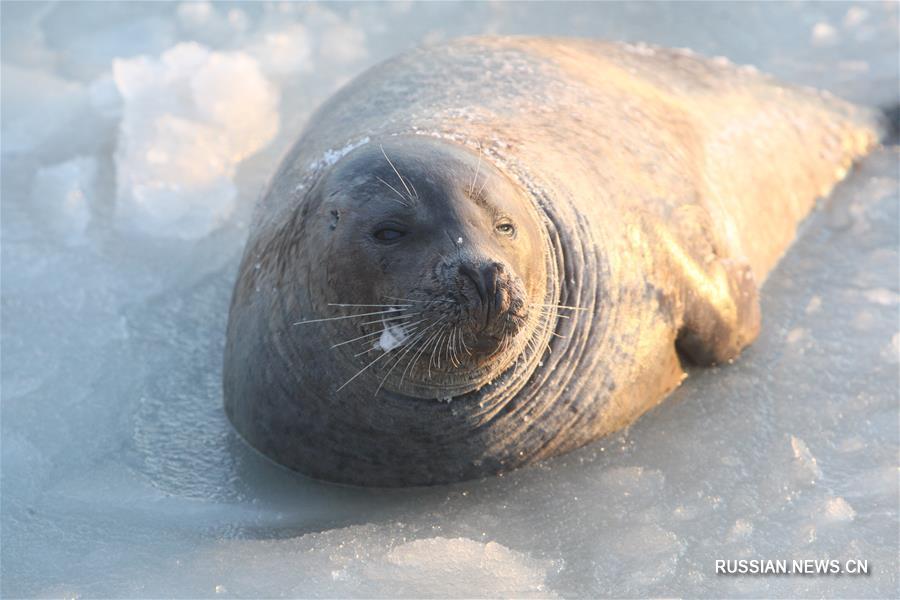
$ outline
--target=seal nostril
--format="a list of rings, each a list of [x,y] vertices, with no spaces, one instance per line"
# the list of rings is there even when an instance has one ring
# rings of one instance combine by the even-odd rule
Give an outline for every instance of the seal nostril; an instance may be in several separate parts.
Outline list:
[[[485,281],[481,273],[471,266],[464,263],[458,267],[460,275],[464,276],[473,282],[478,293],[482,305],[486,305],[488,302],[487,289]]]
[[[493,299],[495,298],[497,292],[498,282],[498,277],[503,267],[497,263],[490,263],[481,269],[481,276],[484,283],[487,297]]]

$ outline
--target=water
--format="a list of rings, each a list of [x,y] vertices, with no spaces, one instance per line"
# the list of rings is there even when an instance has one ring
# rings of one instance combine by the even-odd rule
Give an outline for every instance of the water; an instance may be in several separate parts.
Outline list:
[[[659,4],[306,4],[4,3],[2,19],[2,592],[3,596],[332,596],[897,596],[898,592],[898,368],[900,361],[900,290],[898,284],[898,150],[886,148],[869,157],[820,206],[763,290],[764,328],[759,339],[734,365],[695,371],[670,399],[627,431],[555,460],[489,480],[421,490],[361,490],[318,483],[270,464],[237,439],[222,414],[220,375],[228,302],[253,202],[272,170],[313,109],[343,83],[373,63],[421,42],[477,33],[579,35],[683,47],[755,66],[792,82],[819,87],[854,101],[879,106],[898,102],[898,7],[897,3]],[[867,559],[870,576],[716,576],[715,559]]]

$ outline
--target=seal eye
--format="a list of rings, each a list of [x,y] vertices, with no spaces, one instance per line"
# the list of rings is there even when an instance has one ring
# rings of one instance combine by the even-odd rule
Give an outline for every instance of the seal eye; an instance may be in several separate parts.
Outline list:
[[[515,234],[515,228],[512,223],[506,222],[502,222],[496,226],[496,230],[500,233],[504,235],[511,236]]]
[[[395,229],[387,228],[383,228],[373,232],[373,237],[380,242],[394,242],[406,235],[406,232]]]

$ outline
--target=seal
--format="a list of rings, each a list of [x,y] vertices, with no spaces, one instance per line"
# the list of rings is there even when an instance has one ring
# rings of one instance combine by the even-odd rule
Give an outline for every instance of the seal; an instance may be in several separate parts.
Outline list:
[[[258,206],[231,301],[224,366],[225,409],[236,430],[254,447],[275,461],[315,477],[350,484],[390,486],[438,484],[495,474],[574,449],[631,423],[663,399],[684,377],[681,360],[705,365],[731,361],[756,337],[760,326],[758,287],[790,243],[808,210],[877,142],[875,115],[822,93],[782,85],[752,69],[675,50],[582,40],[495,37],[465,39],[417,49],[374,67],[341,89],[313,115],[305,132],[281,162]]]

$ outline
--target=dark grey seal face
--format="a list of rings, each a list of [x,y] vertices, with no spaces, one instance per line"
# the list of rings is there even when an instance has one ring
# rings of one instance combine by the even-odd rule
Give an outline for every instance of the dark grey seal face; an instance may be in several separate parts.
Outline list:
[[[483,157],[429,138],[395,138],[362,146],[338,162],[315,189],[317,223],[313,228],[313,251],[322,270],[321,292],[329,303],[307,321],[330,319],[334,357],[353,366],[352,376],[335,387],[370,385],[377,378],[377,387],[417,397],[442,398],[479,388],[509,367],[526,348],[539,320],[547,312],[541,303],[546,291],[545,252],[538,215],[520,189]]]

